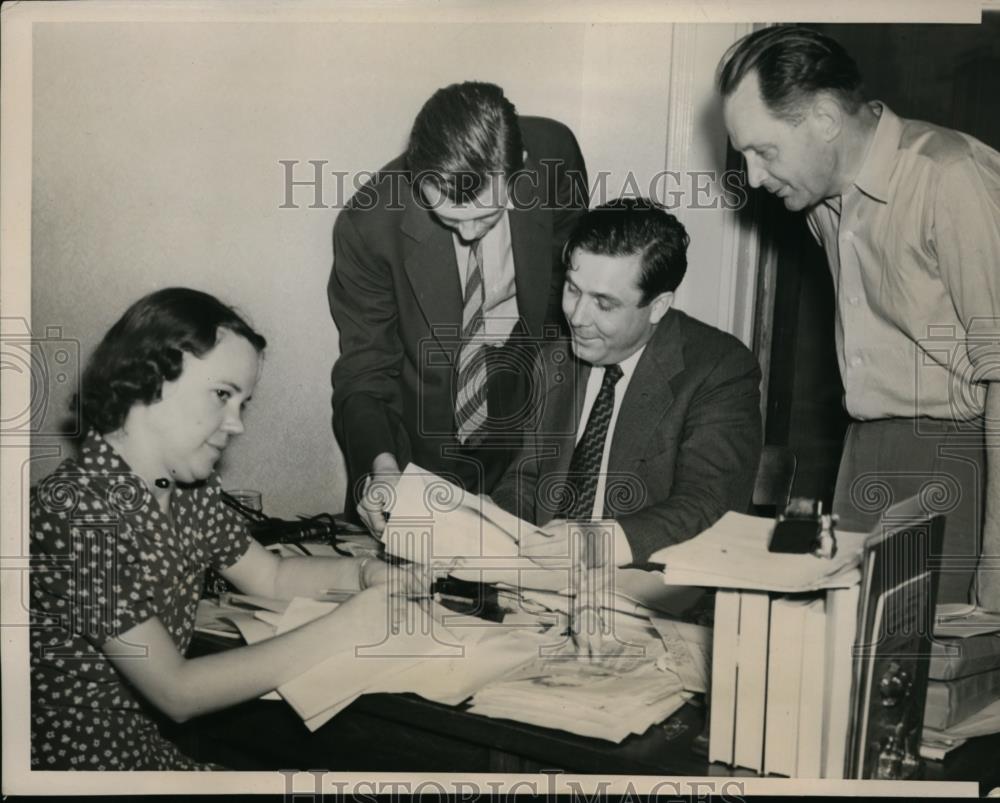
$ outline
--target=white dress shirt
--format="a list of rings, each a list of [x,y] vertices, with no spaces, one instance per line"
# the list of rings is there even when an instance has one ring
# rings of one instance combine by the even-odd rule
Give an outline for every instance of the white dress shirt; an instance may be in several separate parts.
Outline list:
[[[481,254],[485,296],[483,312],[485,338],[493,345],[498,346],[506,342],[519,317],[516,293],[515,271],[509,223],[509,214],[506,210],[501,218],[481,239]],[[462,242],[457,234],[453,234],[453,241],[459,273],[461,290],[464,297],[470,246]]]

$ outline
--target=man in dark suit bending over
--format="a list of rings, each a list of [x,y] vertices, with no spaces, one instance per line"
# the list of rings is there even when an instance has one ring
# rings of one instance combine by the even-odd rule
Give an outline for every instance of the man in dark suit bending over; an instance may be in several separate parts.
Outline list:
[[[665,211],[642,199],[622,199],[590,211],[578,222],[565,247],[566,271],[562,302],[572,339],[543,346],[535,375],[541,407],[527,445],[491,494],[498,505],[543,528],[547,536],[525,535],[521,544],[525,554],[565,554],[569,520],[613,519],[615,564],[644,563],[656,549],[691,538],[729,510],[745,510],[749,504],[762,441],[759,402],[760,370],[754,355],[735,338],[673,309],[674,292],[685,274],[688,237],[681,223]]]
[[[491,84],[470,82],[442,88],[429,99],[416,118],[406,153],[389,164],[354,196],[334,227],[334,263],[328,287],[331,310],[340,333],[340,356],[333,369],[334,429],[348,469],[348,512],[355,511],[376,534],[384,528],[385,491],[411,461],[476,493],[490,491],[522,444],[531,355],[544,335],[559,331],[560,250],[575,219],[587,208],[587,180],[580,149],[568,128],[552,120],[518,116],[500,88]]]

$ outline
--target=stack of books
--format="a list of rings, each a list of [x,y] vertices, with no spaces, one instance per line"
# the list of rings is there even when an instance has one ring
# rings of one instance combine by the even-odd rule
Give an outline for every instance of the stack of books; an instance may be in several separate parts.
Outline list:
[[[808,778],[911,778],[919,773],[920,724],[923,719],[930,623],[924,620],[932,607],[937,583],[926,556],[939,550],[943,520],[925,515],[917,500],[909,500],[889,510],[871,534],[838,532],[838,552],[832,560],[804,554],[769,553],[767,545],[774,522],[731,513],[693,540],[655,553],[650,560],[665,564],[664,582],[718,587],[712,657],[709,744],[709,759],[769,774]]]
[[[650,560],[665,563],[665,583],[717,587],[711,675],[709,759],[765,773],[797,777],[843,777],[849,722],[852,674],[851,649],[855,639],[861,560],[866,534],[838,532],[838,552],[834,559],[820,559],[811,555],[771,553],[766,549],[775,521],[731,512],[693,540],[659,551]]]
[[[940,758],[966,741],[964,724],[1000,699],[1000,634],[984,634],[963,638],[936,638],[932,644],[921,753],[927,758]]]
[[[710,708],[709,759],[763,773],[801,778],[843,778],[849,727],[852,674],[852,646],[855,642],[859,587],[855,585],[822,593],[783,595],[754,591],[722,590],[717,594]]]

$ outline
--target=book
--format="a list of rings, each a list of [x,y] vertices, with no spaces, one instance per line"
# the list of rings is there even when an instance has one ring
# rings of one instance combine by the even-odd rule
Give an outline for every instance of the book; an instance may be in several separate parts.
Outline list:
[[[765,726],[764,773],[792,777],[796,775],[799,733],[800,689],[802,673],[803,638],[805,634],[805,616],[809,600],[782,596],[771,600]]]
[[[1000,697],[1000,669],[998,669],[947,681],[932,681],[928,683],[926,706],[923,721],[924,726],[939,730],[944,730],[976,713]]]
[[[932,728],[924,727],[923,732],[925,737],[929,735],[939,735],[953,739],[967,739],[991,734],[1000,733],[1000,699],[997,699],[963,720],[950,727],[945,731],[938,731]]]
[[[824,701],[827,693],[826,680],[826,631],[827,627],[826,600],[821,597],[809,600],[805,606],[803,634],[800,644],[801,658],[798,716],[798,753],[794,777],[816,779],[822,776],[823,757],[822,740],[825,729],[824,714]]]
[[[841,779],[845,778],[845,765],[849,732],[854,664],[853,650],[857,629],[859,586],[849,588],[828,590],[826,597],[826,690],[823,718],[824,722],[822,746],[823,759],[822,778]]]
[[[709,761],[732,764],[733,758],[736,705],[736,680],[737,650],[739,639],[740,592],[731,590],[721,590],[716,594],[713,636],[709,714],[710,719],[709,742]]]
[[[735,765],[758,771],[763,770],[763,758],[770,613],[770,599],[768,593],[756,591],[741,591],[739,595],[739,633],[736,666],[736,716],[733,753],[733,761]]]
[[[947,603],[937,606],[934,627],[934,637],[957,638],[965,639],[981,635],[996,634],[1000,631],[1000,612],[990,611],[970,604],[956,603]]]
[[[946,758],[950,752],[965,744],[968,740],[963,738],[953,739],[941,736],[939,732],[925,729],[920,748],[920,753],[922,757],[932,760],[936,760],[940,761]]]
[[[1000,668],[1000,636],[993,633],[965,638],[944,638],[936,637],[932,643],[930,662],[928,673],[931,680],[950,680]]]

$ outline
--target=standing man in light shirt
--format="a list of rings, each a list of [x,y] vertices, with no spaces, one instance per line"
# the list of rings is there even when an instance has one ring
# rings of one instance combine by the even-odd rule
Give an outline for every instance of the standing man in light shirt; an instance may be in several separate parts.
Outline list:
[[[790,211],[805,210],[810,229],[825,250],[834,281],[837,308],[836,339],[847,410],[853,419],[845,440],[834,503],[844,529],[868,529],[890,503],[918,493],[929,511],[947,514],[938,601],[965,602],[972,594],[985,607],[1000,611],[1000,281],[1000,154],[970,136],[927,123],[899,118],[882,102],[864,100],[859,71],[850,56],[834,40],[806,28],[785,26],[756,31],[734,45],[719,64],[718,81],[726,124],[734,148],[745,155],[749,182],[779,196]]]
[[[333,368],[333,425],[348,468],[348,514],[356,512],[374,533],[381,532],[390,488],[410,461],[475,493],[488,493],[522,444],[531,354],[545,334],[559,331],[560,250],[574,221],[587,207],[587,181],[582,156],[570,129],[550,119],[519,116],[499,86],[468,81],[438,90],[425,104],[415,120],[406,151],[361,188],[338,217],[334,230],[334,262],[328,286],[330,307],[340,334],[340,356]]]
[[[732,509],[744,511],[749,504],[761,448],[760,369],[752,353],[734,337],[673,309],[674,292],[686,272],[688,237],[681,223],[666,211],[643,199],[621,199],[591,210],[578,222],[565,247],[566,272],[561,306],[571,330],[571,340],[545,344],[538,358],[535,383],[539,390],[537,424],[526,445],[492,493],[494,502],[543,529],[521,536],[521,553],[533,556],[565,555],[574,520],[612,520],[615,564],[644,563],[659,548],[691,538]]]

